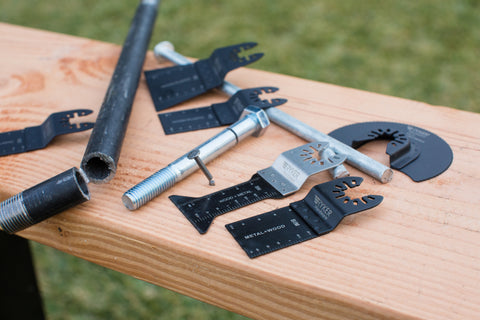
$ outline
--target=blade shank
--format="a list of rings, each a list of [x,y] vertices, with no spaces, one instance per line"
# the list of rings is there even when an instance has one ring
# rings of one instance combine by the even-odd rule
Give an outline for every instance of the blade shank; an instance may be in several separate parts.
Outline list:
[[[220,126],[221,125],[216,115],[211,107],[202,107],[204,108],[199,108],[173,112],[159,114],[159,118],[162,124],[162,126],[166,134],[172,134],[191,131],[211,128]]]

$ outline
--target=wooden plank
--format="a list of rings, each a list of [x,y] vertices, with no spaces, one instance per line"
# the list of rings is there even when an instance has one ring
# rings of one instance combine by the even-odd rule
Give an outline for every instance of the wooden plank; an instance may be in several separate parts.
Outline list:
[[[224,228],[224,224],[277,208],[302,198],[312,186],[330,179],[326,172],[309,180],[300,192],[282,200],[267,200],[217,218],[207,234],[200,236],[166,197],[171,194],[198,196],[245,181],[257,170],[269,166],[281,152],[305,142],[273,124],[262,138],[249,138],[209,164],[217,185],[211,188],[201,172],[197,172],[139,210],[132,213],[123,207],[120,198],[126,190],[221,130],[217,128],[165,137],[143,79],[138,90],[116,177],[106,185],[90,185],[92,200],[24,231],[20,235],[93,262],[253,318],[262,319],[467,319],[480,317],[480,238],[479,197],[480,115],[438,106],[250,69],[243,68],[230,73],[226,79],[242,88],[270,85],[280,87],[278,95],[290,99],[281,109],[326,133],[343,125],[363,121],[397,121],[425,128],[439,135],[451,145],[455,159],[449,170],[436,178],[422,183],[415,183],[397,171],[392,182],[384,185],[350,167],[352,173],[366,178],[359,192],[384,195],[385,201],[375,209],[349,217],[332,233],[274,253],[250,260]],[[0,132],[37,125],[51,113],[77,108],[99,109],[120,51],[118,46],[95,41],[4,24],[0,25]],[[0,158],[0,197],[4,199],[80,163],[90,132],[58,137],[47,149]],[[208,105],[226,99],[219,93],[210,93],[171,109],[176,110]],[[361,151],[380,161],[388,163],[383,142],[366,145]],[[148,70],[159,66],[149,52],[144,67]]]

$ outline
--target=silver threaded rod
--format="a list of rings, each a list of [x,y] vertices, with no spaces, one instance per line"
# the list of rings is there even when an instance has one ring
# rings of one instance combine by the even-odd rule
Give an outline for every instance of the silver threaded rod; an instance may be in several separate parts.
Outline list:
[[[178,180],[179,182],[180,172],[173,169],[171,164],[155,173],[130,189],[122,195],[122,200],[127,209],[134,210],[139,208],[144,205],[155,197],[173,186]]]

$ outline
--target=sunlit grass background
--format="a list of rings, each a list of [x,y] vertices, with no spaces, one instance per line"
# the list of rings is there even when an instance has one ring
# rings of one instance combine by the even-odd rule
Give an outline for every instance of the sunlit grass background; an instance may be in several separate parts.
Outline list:
[[[275,0],[210,1],[202,0],[165,0],[161,5],[150,47],[162,40],[171,40],[184,55],[201,58],[208,57],[214,48],[246,41],[255,41],[259,43],[258,51],[264,52],[266,56],[250,67],[426,102],[435,105],[442,105],[480,113],[480,0],[419,0],[415,1],[331,0]],[[34,243],[35,258],[42,291],[49,319],[246,319],[240,316],[103,268]],[[130,24],[137,0],[102,1],[94,0],[3,0],[0,6],[0,21],[122,44]]]

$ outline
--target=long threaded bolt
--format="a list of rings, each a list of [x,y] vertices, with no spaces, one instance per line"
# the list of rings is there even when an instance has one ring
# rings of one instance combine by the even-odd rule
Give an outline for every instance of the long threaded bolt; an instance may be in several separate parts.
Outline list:
[[[347,155],[347,163],[373,177],[383,183],[391,181],[393,174],[392,169],[333,138],[311,127],[277,108],[268,108],[266,112],[272,122],[308,141],[328,141],[332,150],[336,153]],[[185,57],[175,51],[173,44],[167,41],[163,41],[154,46],[154,54],[158,61],[166,59],[178,65],[184,65],[192,63]],[[241,89],[225,80],[224,83],[220,89],[228,95],[232,95]],[[348,175],[347,169],[342,165],[330,170],[330,174],[335,178],[342,177]]]
[[[79,169],[72,168],[66,171],[22,192],[0,203],[0,226],[6,233],[15,233],[33,225],[67,209],[90,199],[89,191],[87,185],[87,180]]]
[[[134,210],[139,208],[174,185],[177,182],[185,178],[198,168],[196,161],[189,156],[191,151],[160,170],[130,189],[122,195],[122,200],[125,206],[130,210]],[[206,163],[237,144],[238,142],[251,135],[256,136],[260,136],[265,130],[269,123],[268,117],[264,111],[257,107],[250,106],[245,109],[241,118],[236,122],[210,139],[194,149],[199,151],[198,157],[202,157],[203,162]]]

